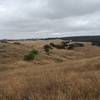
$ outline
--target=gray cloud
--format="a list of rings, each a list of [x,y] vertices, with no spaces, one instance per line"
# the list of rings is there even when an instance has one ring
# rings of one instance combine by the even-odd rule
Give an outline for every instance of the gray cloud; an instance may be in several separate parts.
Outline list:
[[[43,36],[61,36],[70,35],[93,34],[99,34],[100,30],[100,0],[0,0],[0,38],[5,35],[10,37],[11,36],[16,34],[20,36],[20,34],[24,34],[29,33],[31,38],[31,35],[36,37]]]

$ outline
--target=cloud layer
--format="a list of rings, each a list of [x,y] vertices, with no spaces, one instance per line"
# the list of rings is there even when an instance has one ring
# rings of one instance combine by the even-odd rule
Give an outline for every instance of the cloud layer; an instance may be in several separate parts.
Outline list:
[[[4,37],[8,37],[12,36],[12,38],[18,36],[18,34],[21,38],[22,35],[19,34],[22,34],[26,36],[26,37],[29,35],[25,35],[28,34],[29,32],[30,36],[29,34],[30,38],[32,34],[33,37],[39,37],[46,36],[44,37],[51,36],[57,36],[78,35],[91,34],[96,35],[94,34],[99,34],[100,30],[100,0],[0,0],[0,38]]]

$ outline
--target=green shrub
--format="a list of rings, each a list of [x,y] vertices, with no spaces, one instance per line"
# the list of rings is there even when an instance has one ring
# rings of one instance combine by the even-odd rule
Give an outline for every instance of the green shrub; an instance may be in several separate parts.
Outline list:
[[[50,50],[49,48],[45,48],[44,51],[45,49],[46,54],[48,54],[49,56]]]
[[[45,53],[49,55],[50,53],[51,48],[52,50],[51,46],[47,45],[44,46],[44,51],[47,52]]]
[[[38,51],[35,49],[33,49],[30,53],[37,55],[38,55]]]
[[[34,59],[36,57],[31,53],[24,55],[24,60],[29,61]]]
[[[33,50],[28,53],[29,54],[24,55],[24,59],[25,61],[29,61],[34,60],[37,55],[38,55],[38,51],[34,49]]]

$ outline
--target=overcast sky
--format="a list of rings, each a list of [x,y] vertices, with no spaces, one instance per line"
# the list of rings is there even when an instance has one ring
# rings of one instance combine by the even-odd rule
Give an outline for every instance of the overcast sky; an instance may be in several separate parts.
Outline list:
[[[93,35],[100,34],[100,0],[0,0],[0,39],[3,38],[35,38],[41,37],[62,36],[81,35]]]

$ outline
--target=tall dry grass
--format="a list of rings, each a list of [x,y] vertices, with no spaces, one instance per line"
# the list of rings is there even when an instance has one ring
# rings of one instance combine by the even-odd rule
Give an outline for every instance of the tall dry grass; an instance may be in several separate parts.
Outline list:
[[[75,51],[70,51],[60,50],[60,51],[55,49],[50,56],[46,55],[42,51],[38,51],[43,53],[39,54],[39,58],[36,59],[39,61],[26,62],[22,61],[22,58],[24,54],[25,53],[30,50],[31,50],[32,47],[29,48],[29,46],[30,42],[26,43],[25,41],[25,43],[21,43],[21,45],[12,44],[6,45],[8,44],[3,45],[6,47],[0,47],[1,51],[0,56],[0,100],[100,100],[100,48],[89,47],[89,46],[82,48],[75,49]],[[4,58],[3,59],[4,54],[8,56],[9,57]],[[6,51],[3,55],[3,51],[1,50],[6,50]],[[37,41],[36,41],[35,45],[38,46]],[[42,44],[41,41],[38,44]],[[33,45],[32,41],[31,46]]]
[[[0,100],[100,100],[100,74],[98,71],[98,69],[94,71],[92,70],[89,71],[88,68],[86,71],[86,69],[80,72],[80,69],[78,68],[77,67],[74,71],[74,68],[69,70],[69,68],[63,68],[65,69],[61,68],[63,69],[48,70],[45,72],[43,72],[41,71],[35,74],[34,73],[24,74],[16,74],[12,76],[13,75],[6,77],[5,81],[4,78],[0,83]]]

